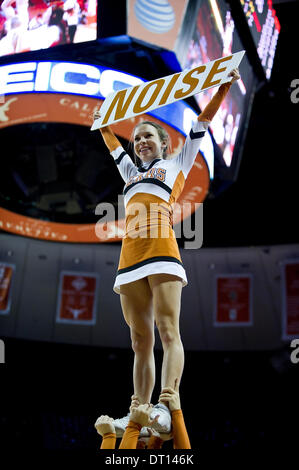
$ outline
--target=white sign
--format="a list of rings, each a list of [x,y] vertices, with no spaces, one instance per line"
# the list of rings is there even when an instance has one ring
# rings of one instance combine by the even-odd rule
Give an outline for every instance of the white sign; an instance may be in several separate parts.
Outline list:
[[[95,130],[113,123],[145,113],[174,102],[188,97],[215,86],[231,81],[231,78],[227,76],[231,70],[238,67],[245,52],[246,51],[240,51],[229,56],[220,58],[192,69],[183,71],[164,77],[140,84],[109,94],[105,100],[101,108],[101,117],[94,122],[90,130]]]

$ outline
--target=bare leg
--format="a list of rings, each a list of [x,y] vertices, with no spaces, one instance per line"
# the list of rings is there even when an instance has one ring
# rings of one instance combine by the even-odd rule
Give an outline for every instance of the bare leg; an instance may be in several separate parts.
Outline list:
[[[180,335],[179,326],[179,322],[181,299],[182,281],[173,276],[165,274],[156,274],[148,277],[150,286],[153,294],[153,302],[155,319],[159,332],[164,352],[163,359],[161,377],[161,388],[170,387],[174,388],[177,379],[177,389],[179,386],[182,375],[184,366],[184,351]]]
[[[145,278],[122,286],[120,295],[122,308],[125,319],[130,328],[132,344],[132,348],[135,354],[134,359],[133,374],[134,394],[138,396],[140,403],[150,403],[155,383],[155,365],[153,348],[154,346],[154,319],[152,301],[152,294],[147,279]]]

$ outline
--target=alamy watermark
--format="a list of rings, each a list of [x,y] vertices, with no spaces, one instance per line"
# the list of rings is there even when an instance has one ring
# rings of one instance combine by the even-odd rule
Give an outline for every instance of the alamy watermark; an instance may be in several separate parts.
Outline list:
[[[114,228],[114,236],[119,237],[123,236],[130,238],[152,238],[150,239],[180,238],[184,237],[184,248],[189,249],[196,249],[201,248],[203,241],[203,203],[197,203],[185,202],[181,204],[175,203],[171,205],[171,211],[167,202],[155,203],[157,202],[141,203],[129,203],[125,212],[123,196],[119,194],[118,201],[118,216],[116,219],[115,206],[109,203],[102,203],[98,204],[95,210],[95,214],[101,216],[100,220],[96,223],[95,230],[96,235],[99,239],[108,238],[108,232],[112,225]],[[126,214],[126,226],[124,230],[118,229],[118,221],[125,218]],[[179,222],[174,224],[173,229],[173,220]]]
[[[299,338],[292,340],[290,346],[291,348],[295,348],[292,352],[290,356],[290,359],[293,364],[298,364],[299,362]]]
[[[295,88],[294,89],[291,93],[290,98],[292,103],[297,104],[299,101],[299,79],[293,79],[290,85],[291,88]]]
[[[4,341],[0,339],[0,364],[3,363],[5,363],[5,346]]]

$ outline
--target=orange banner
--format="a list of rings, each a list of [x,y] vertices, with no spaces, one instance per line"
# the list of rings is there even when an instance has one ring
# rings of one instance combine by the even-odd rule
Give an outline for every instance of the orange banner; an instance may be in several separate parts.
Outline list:
[[[289,260],[283,263],[283,270],[282,277],[283,281],[282,286],[283,291],[282,294],[283,304],[282,308],[283,328],[283,333],[282,335],[283,339],[298,338],[299,334],[299,264],[298,260]]]
[[[11,287],[12,283],[13,273],[14,266],[4,263],[0,263],[0,314],[5,314],[9,313],[11,300]]]
[[[216,278],[216,297],[214,317],[214,326],[252,326],[252,302],[251,297],[252,285],[252,280],[251,275],[226,274],[228,275],[218,275]]]
[[[96,274],[92,273],[87,273],[69,272],[65,271],[61,273],[58,297],[58,304],[56,321],[59,323],[84,324],[96,324],[96,303],[97,285],[98,279]]]

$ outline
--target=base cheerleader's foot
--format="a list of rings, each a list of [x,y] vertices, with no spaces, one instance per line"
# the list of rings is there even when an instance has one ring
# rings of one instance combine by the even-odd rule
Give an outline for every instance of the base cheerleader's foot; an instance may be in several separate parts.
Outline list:
[[[117,438],[121,438],[123,435],[128,424],[130,420],[130,412],[131,412],[133,408],[138,407],[139,403],[139,401],[137,395],[133,395],[132,394],[131,399],[130,411],[125,417],[117,419],[114,420],[114,424]]]

